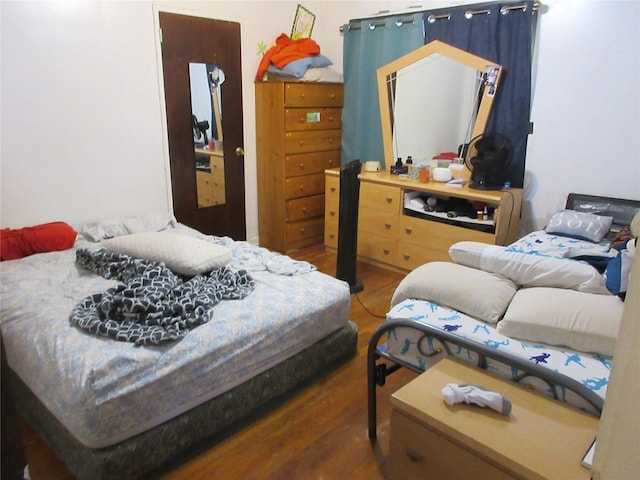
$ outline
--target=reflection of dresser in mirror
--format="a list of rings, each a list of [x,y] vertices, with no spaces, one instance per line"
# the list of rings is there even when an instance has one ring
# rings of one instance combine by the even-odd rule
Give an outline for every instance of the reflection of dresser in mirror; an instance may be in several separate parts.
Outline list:
[[[195,152],[197,195],[197,200],[199,208],[225,204],[226,200],[225,187],[224,155],[222,151],[212,150],[196,147]]]

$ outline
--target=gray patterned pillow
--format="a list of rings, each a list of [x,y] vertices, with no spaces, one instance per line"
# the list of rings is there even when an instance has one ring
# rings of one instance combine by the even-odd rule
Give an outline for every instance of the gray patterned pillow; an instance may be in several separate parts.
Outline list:
[[[563,210],[556,213],[552,216],[544,230],[549,234],[555,234],[585,240],[595,242],[600,242],[610,230],[613,221],[613,217],[607,216],[601,216],[586,212],[579,212],[571,210]]]

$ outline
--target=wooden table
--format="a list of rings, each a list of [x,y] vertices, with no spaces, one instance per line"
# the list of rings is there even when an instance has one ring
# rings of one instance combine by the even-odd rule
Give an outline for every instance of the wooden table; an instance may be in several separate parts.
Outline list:
[[[444,359],[392,395],[391,437],[388,479],[461,479],[472,478],[497,480],[517,478],[528,479],[590,479],[590,471],[580,463],[596,435],[599,419],[486,372],[450,359]],[[490,409],[462,403],[449,406],[443,401],[441,389],[450,383],[480,385],[506,396],[512,403],[512,413],[507,417]]]

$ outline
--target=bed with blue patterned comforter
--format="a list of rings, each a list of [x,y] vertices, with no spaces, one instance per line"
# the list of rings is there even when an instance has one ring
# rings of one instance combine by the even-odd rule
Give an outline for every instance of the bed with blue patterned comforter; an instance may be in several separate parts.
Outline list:
[[[180,335],[176,340],[147,345],[113,339],[70,324],[70,313],[86,299],[119,286],[119,280],[104,278],[76,263],[76,251],[100,245],[79,237],[74,249],[39,254],[2,263],[0,297],[2,302],[1,329],[9,364],[17,378],[52,415],[46,422],[61,425],[44,437],[53,442],[70,434],[68,442],[60,447],[59,454],[79,478],[134,478],[166,461],[173,452],[183,451],[193,442],[189,435],[204,435],[228,425],[227,419],[245,415],[274,395],[298,383],[316,372],[355,352],[355,326],[349,321],[350,293],[346,283],[319,272],[312,266],[243,242],[222,238],[210,239],[228,246],[234,254],[227,273],[239,272],[252,283],[239,295],[219,299],[207,319]],[[223,408],[201,407],[222,397],[226,398]],[[191,423],[179,419],[199,409],[198,420]],[[166,226],[190,235],[198,235],[180,224]],[[173,425],[165,437],[155,431]],[[162,438],[161,444],[154,444],[154,438]],[[95,465],[103,461],[99,471]]]

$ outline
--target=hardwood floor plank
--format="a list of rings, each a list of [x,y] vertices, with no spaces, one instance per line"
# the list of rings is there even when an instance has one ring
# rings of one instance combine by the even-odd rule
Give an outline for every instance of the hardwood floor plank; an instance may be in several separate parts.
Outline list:
[[[384,480],[389,443],[390,394],[416,376],[412,372],[401,370],[388,377],[386,386],[378,391],[378,440],[369,442],[367,431],[366,355],[369,338],[378,325],[382,323],[394,290],[402,278],[402,274],[359,262],[357,272],[365,290],[351,297],[350,319],[359,326],[357,354],[328,374],[306,384],[266,413],[214,444],[202,447],[198,453],[180,459],[154,478],[161,480],[208,479],[350,479]],[[31,428],[23,423],[23,431],[33,480],[68,480],[73,478],[55,455]],[[336,256],[334,252],[325,252],[322,244],[290,253],[291,258],[312,262],[321,271],[334,277],[336,268]]]

